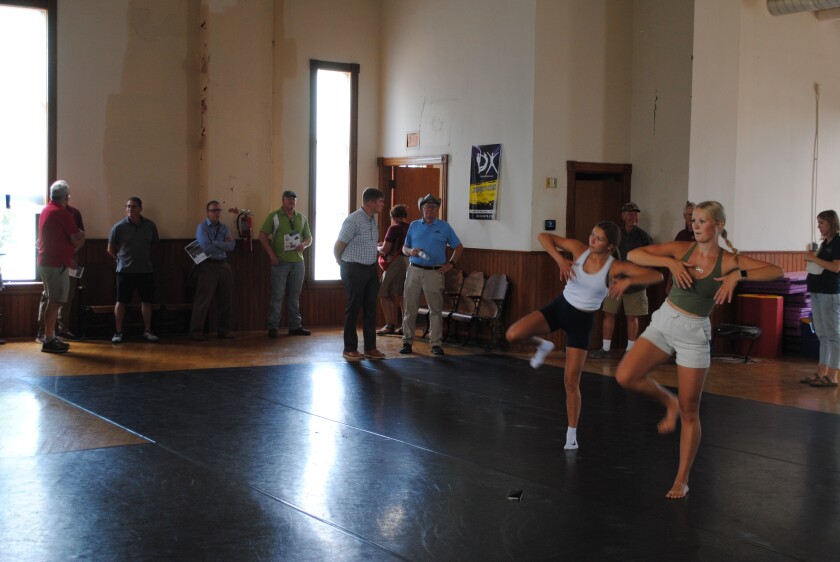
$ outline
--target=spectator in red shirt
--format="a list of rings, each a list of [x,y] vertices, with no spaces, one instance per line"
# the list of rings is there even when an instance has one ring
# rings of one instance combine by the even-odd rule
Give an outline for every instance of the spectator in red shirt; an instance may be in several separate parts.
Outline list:
[[[55,336],[55,328],[59,308],[67,301],[69,290],[69,279],[68,268],[73,266],[73,258],[77,248],[81,247],[85,240],[84,232],[77,227],[73,215],[66,209],[69,199],[69,185],[62,179],[52,184],[50,188],[50,201],[41,212],[38,231],[38,268],[47,298],[47,305],[44,316],[44,340],[41,351],[51,353],[65,353],[70,347]]]
[[[74,320],[74,311],[73,306],[78,280],[77,276],[69,275],[69,287],[67,301],[59,307],[57,314],[57,334],[62,340],[67,339],[73,340],[77,338],[71,330]],[[46,291],[44,291],[41,296],[38,317],[38,329],[36,340],[39,344],[45,342],[44,323],[45,315],[48,301]],[[67,204],[65,208],[72,214],[77,228],[81,231],[85,230],[82,216],[79,210]],[[80,248],[76,248],[73,258],[73,269],[79,270],[78,256],[78,252]]]

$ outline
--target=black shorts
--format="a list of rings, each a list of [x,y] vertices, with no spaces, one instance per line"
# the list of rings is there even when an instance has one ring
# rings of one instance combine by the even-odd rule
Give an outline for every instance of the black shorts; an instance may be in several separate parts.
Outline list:
[[[540,309],[545,318],[552,332],[562,328],[566,333],[566,346],[574,348],[588,350],[595,312],[588,312],[579,310],[567,302],[562,294],[552,302]]]
[[[135,290],[139,292],[141,302],[146,303],[151,303],[154,295],[154,278],[153,273],[131,273],[117,272],[116,285],[118,303],[131,303]]]

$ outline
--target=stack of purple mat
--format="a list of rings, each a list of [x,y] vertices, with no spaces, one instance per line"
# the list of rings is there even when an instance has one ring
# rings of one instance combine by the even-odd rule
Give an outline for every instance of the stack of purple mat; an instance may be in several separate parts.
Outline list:
[[[782,279],[770,282],[743,281],[738,286],[739,293],[771,294],[783,296],[784,302],[783,333],[783,346],[786,353],[798,354],[800,350],[801,330],[801,319],[809,317],[811,310],[811,299],[806,286],[806,272],[792,272],[787,274]]]

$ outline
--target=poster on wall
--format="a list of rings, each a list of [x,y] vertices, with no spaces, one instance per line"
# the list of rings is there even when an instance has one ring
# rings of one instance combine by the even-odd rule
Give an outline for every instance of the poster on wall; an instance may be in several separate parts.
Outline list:
[[[500,174],[499,170],[501,151],[501,144],[494,144],[490,145],[472,145],[472,152],[470,173],[469,219],[482,220],[496,220],[496,206]]]

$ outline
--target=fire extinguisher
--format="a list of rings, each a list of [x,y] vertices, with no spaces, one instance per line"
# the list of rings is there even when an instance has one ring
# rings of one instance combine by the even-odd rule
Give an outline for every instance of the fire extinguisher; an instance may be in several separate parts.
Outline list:
[[[252,250],[253,215],[250,210],[244,209],[240,209],[235,207],[229,209],[229,212],[237,214],[236,223],[237,234],[241,240],[248,240],[250,244],[250,249]]]

